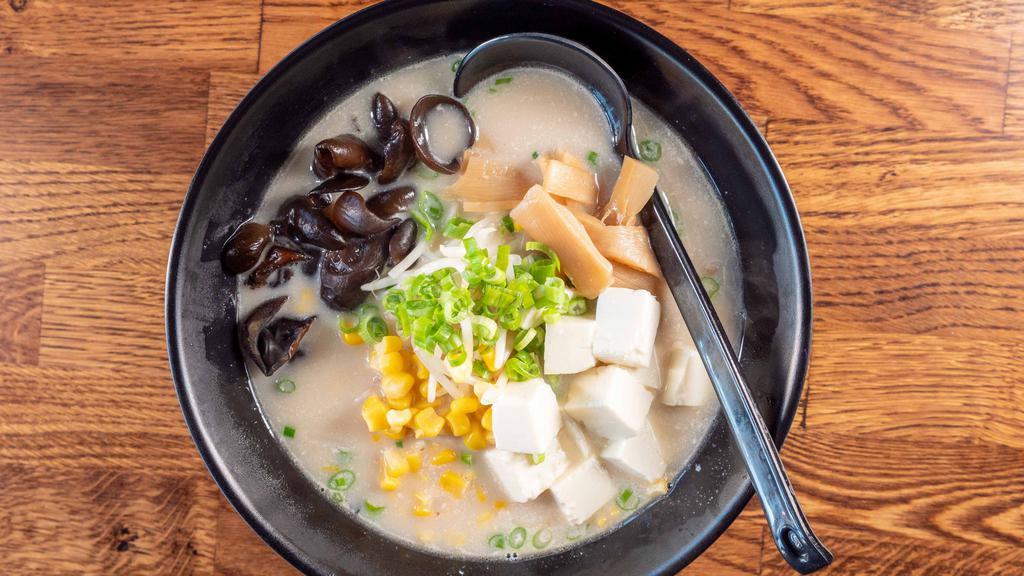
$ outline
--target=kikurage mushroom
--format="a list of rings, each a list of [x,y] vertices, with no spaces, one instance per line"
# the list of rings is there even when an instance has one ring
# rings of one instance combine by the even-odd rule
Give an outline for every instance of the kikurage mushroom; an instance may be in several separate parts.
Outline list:
[[[300,244],[308,244],[328,250],[336,250],[345,245],[347,239],[317,207],[316,200],[308,196],[296,196],[284,203],[278,211],[278,222],[283,234],[292,240]]]
[[[263,261],[249,276],[246,280],[246,285],[252,288],[257,288],[266,285],[267,281],[274,272],[285,268],[297,262],[304,262],[310,260],[311,256],[302,252],[290,249],[282,246],[274,245],[268,252],[266,257]]]
[[[260,333],[273,319],[288,298],[287,296],[280,296],[266,301],[252,310],[243,322],[239,324],[239,343],[244,355],[248,358],[265,374],[269,375],[267,366],[260,355],[258,342]]]
[[[221,259],[224,270],[229,274],[235,275],[243,273],[253,268],[259,261],[260,256],[266,247],[272,240],[272,232],[270,227],[264,224],[253,222],[247,222],[239,227],[225,243]]]
[[[416,243],[418,227],[416,221],[410,218],[402,222],[391,236],[388,245],[388,265],[393,266],[405,258],[412,250]]]
[[[399,178],[415,159],[415,153],[409,123],[402,119],[398,119],[392,124],[389,136],[384,144],[383,157],[383,167],[377,175],[377,182],[383,185],[390,184]]]
[[[316,144],[314,148],[313,169],[315,174],[320,178],[328,178],[342,172],[351,172],[364,170],[370,167],[374,161],[374,155],[372,151],[363,141],[353,134],[344,134],[323,140]]]
[[[337,229],[347,234],[368,237],[394,227],[399,223],[394,219],[384,220],[368,209],[362,196],[356,192],[349,191],[341,194],[332,205],[325,210],[326,215]]]
[[[378,193],[366,200],[366,205],[368,209],[380,218],[386,219],[405,211],[415,202],[417,196],[416,189],[411,186],[399,186]]]
[[[400,118],[396,106],[388,97],[381,93],[376,93],[373,98],[371,106],[371,120],[378,136],[381,142],[385,142],[390,138],[392,124]]]
[[[338,310],[353,310],[365,300],[367,293],[361,290],[362,285],[377,278],[386,258],[387,232],[362,241],[354,241],[339,250],[325,252],[320,270],[321,298],[331,307]]]
[[[430,148],[427,126],[427,116],[436,108],[442,106],[452,106],[463,118],[468,132],[467,149],[473,146],[477,137],[477,131],[475,123],[470,113],[462,103],[448,96],[434,94],[421,97],[414,106],[409,119],[412,141],[416,156],[425,165],[436,172],[447,174],[455,174],[460,170],[462,153],[456,154],[451,161],[444,163],[435,156]]]
[[[259,333],[258,342],[258,348],[260,356],[266,369],[263,374],[270,376],[285,364],[292,360],[298,354],[301,341],[308,331],[315,320],[317,316],[311,316],[303,319],[280,318],[272,322]]]

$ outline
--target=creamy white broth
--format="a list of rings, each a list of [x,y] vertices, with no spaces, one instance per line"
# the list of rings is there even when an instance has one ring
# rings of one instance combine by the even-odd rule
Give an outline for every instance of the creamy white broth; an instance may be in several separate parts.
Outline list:
[[[504,498],[478,456],[470,466],[457,460],[443,467],[430,466],[430,457],[445,445],[459,453],[468,452],[461,439],[448,436],[419,440],[405,438],[403,452],[423,451],[423,469],[402,478],[402,489],[389,493],[378,487],[380,451],[396,446],[386,435],[369,433],[359,411],[364,399],[379,388],[380,375],[367,364],[369,347],[344,345],[338,336],[338,314],[319,299],[319,278],[298,273],[281,287],[251,290],[239,284],[239,319],[272,295],[289,294],[281,315],[293,317],[318,316],[302,343],[303,354],[268,378],[250,367],[252,385],[267,422],[311,480],[322,486],[337,469],[339,449],[352,455],[344,467],[353,471],[357,479],[337,503],[387,535],[443,554],[505,556],[537,553],[529,541],[520,549],[495,550],[487,544],[489,536],[523,526],[531,537],[543,527],[551,531],[552,541],[543,552],[580,542],[613,528],[631,515],[610,502],[582,527],[570,526],[547,491],[532,502],[495,507]],[[477,147],[534,173],[533,153],[562,149],[584,159],[594,151],[601,191],[610,191],[621,164],[614,154],[603,115],[589,93],[566,77],[547,70],[512,70],[498,75],[514,79],[506,83],[484,82],[464,99],[480,131]],[[652,164],[660,173],[659,189],[668,197],[679,220],[683,239],[699,271],[715,277],[721,286],[714,303],[733,342],[739,342],[742,312],[736,242],[716,191],[687,145],[642,104],[635,103],[637,138],[660,141],[662,158]],[[368,117],[373,93],[386,93],[406,118],[419,96],[432,93],[450,94],[453,56],[416,64],[374,81],[344,99],[307,131],[289,160],[267,191],[255,220],[269,221],[285,199],[312,189],[317,183],[309,168],[314,144],[325,138],[349,131],[371,142],[375,139]],[[717,410],[717,401],[698,408],[668,407],[654,398],[649,417],[660,442],[670,481],[693,455]],[[657,294],[663,310],[656,349],[662,367],[673,344],[690,339],[669,294]],[[384,189],[404,184],[441,193],[456,177],[435,174],[418,167]],[[605,465],[617,488],[631,487],[641,498],[641,506],[661,495],[664,485],[646,483]],[[459,500],[437,489],[439,474],[447,469],[473,474],[469,491]],[[432,143],[445,135],[460,136],[460,125],[444,111],[427,119]],[[417,491],[429,491],[434,516],[418,517],[411,513]],[[296,382],[294,392],[280,393],[275,383],[285,378]],[[436,146],[439,158],[456,153],[459,145]],[[386,507],[382,512],[369,514],[364,502]],[[295,429],[292,439],[281,436],[285,425]],[[361,192],[368,197],[380,188],[373,184]],[[560,386],[571,386],[571,377],[565,377]]]

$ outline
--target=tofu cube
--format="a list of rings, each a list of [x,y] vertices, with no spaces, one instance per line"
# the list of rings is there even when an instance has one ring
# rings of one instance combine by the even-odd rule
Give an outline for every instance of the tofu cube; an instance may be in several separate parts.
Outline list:
[[[692,344],[674,348],[669,356],[668,365],[665,376],[664,389],[661,396],[661,400],[664,404],[674,406],[701,406],[712,400],[715,396],[713,385],[696,348]]]
[[[634,373],[636,379],[642,384],[648,388],[654,390],[659,390],[662,385],[662,380],[657,352],[655,349],[652,353],[649,363],[646,367],[640,367],[630,368],[630,371]]]
[[[650,361],[660,319],[660,306],[656,298],[648,291],[611,287],[602,292],[597,300],[596,313],[596,325],[593,344],[593,353],[595,357],[605,363],[636,367],[647,367]]]
[[[652,393],[636,380],[635,374],[628,369],[613,365],[607,365],[592,369],[575,377],[571,384],[565,410],[571,416],[585,425],[587,429],[593,433],[612,440],[632,437],[639,433],[645,422],[653,397]]]
[[[609,442],[600,454],[603,459],[627,473],[641,478],[649,482],[653,482],[665,475],[666,463],[662,455],[659,444],[650,422],[647,422],[639,433],[631,438],[617,440]]]
[[[592,350],[595,327],[594,319],[578,317],[564,317],[557,321],[545,326],[546,332],[544,346],[544,374],[575,374],[596,366],[596,361]]]
[[[492,429],[497,449],[506,451],[531,454],[544,452],[557,435],[561,427],[561,415],[556,397],[550,386],[543,379],[538,378],[522,382],[509,382],[492,405]]]
[[[492,448],[484,451],[482,457],[485,465],[508,500],[521,503],[533,500],[552,485],[568,469],[568,460],[556,439],[544,452],[544,460],[535,465],[527,455]]]
[[[596,512],[615,496],[616,490],[609,476],[594,457],[590,457],[559,478],[550,489],[562,513],[571,523],[576,525],[584,523]]]

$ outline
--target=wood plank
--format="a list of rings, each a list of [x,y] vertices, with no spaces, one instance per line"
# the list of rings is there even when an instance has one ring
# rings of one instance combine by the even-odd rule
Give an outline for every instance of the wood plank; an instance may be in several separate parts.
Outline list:
[[[40,352],[40,364],[55,367],[108,369],[113,366],[127,365],[165,370],[167,362],[163,321],[165,257],[161,254],[154,258],[117,257],[95,258],[84,261],[74,258],[57,259],[48,267],[45,284],[44,307]]]
[[[3,260],[0,264],[0,363],[21,364],[35,364],[38,360],[42,312],[43,288],[45,264],[37,261]]]
[[[208,97],[208,111],[206,117],[206,144],[209,145],[227,118],[237,105],[260,78],[258,74],[215,71],[211,73]]]
[[[85,469],[54,476],[50,470],[4,463],[0,468],[0,509],[4,520],[0,526],[0,572],[7,574],[208,574],[212,570],[216,505],[216,489],[203,471],[177,473],[171,470],[135,472],[104,468]]]
[[[1004,125],[1004,132],[1008,134],[1024,135],[1024,32],[1014,33],[1010,56],[1010,68],[1008,77],[1007,98]]]
[[[258,72],[265,73],[290,52],[316,33],[338,20],[375,3],[371,0],[340,0],[328,3],[316,2],[306,2],[302,0],[265,0],[263,7],[263,33],[260,40],[260,55]]]
[[[179,171],[192,173],[203,151],[208,73],[202,70],[177,67],[156,69],[143,66],[127,70],[102,61],[64,58],[41,58],[14,55],[0,58],[0,124],[4,128],[4,137],[0,142],[0,156],[6,161],[56,162],[139,169],[158,174]]]
[[[1008,32],[944,30],[897,21],[867,23],[851,19],[803,19],[690,6],[686,3],[628,0],[608,3],[650,24],[691,53],[716,74],[748,110],[775,118],[856,124],[860,127],[906,127],[943,131],[955,128],[984,132],[1001,131],[1009,39]]]
[[[766,534],[763,514],[760,503],[755,495],[729,528],[701,556],[679,573],[684,575],[695,574],[713,574],[717,576],[746,576],[760,573],[761,547],[772,543],[763,541]]]
[[[33,0],[7,3],[0,11],[0,53],[39,56],[51,58],[84,57],[98,61],[130,61],[135,64],[163,62],[253,71],[257,63],[260,20],[260,0],[221,0],[152,2],[144,0],[102,0],[90,2],[85,6],[72,0]]]
[[[1010,28],[1024,22],[1024,3],[1019,0],[960,0],[953,2],[938,0],[917,0],[910,2],[894,2],[882,0],[848,0],[841,2],[831,2],[819,0],[732,0],[730,6],[733,10],[800,17],[835,17],[864,19],[868,21],[911,22],[946,28],[965,29]]]
[[[266,574],[273,574],[278,576],[295,575],[300,573],[258,537],[225,499],[221,495],[217,511],[217,540],[214,561],[214,572],[221,576],[258,576]]]

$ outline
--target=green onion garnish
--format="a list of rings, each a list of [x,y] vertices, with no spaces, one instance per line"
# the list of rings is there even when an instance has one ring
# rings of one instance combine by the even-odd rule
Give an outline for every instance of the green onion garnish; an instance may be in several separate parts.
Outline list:
[[[527,539],[527,531],[522,527],[516,527],[508,534],[508,545],[514,549],[519,549],[524,545]]]
[[[396,447],[399,448],[403,448],[404,446],[404,441],[402,440],[396,440],[395,443]]]
[[[414,219],[422,232],[424,240],[429,242],[433,237],[435,229],[435,226],[432,220],[420,209],[414,209],[409,212],[410,216]]]
[[[541,453],[537,454],[530,454],[530,460],[532,465],[538,465],[544,462],[546,457],[545,453]]]
[[[461,64],[463,59],[461,58],[460,58],[452,62],[451,66],[451,70],[454,74],[456,72]]]
[[[647,162],[655,162],[661,159],[662,155],[662,148],[659,142],[651,140],[642,140],[639,145],[641,159]]]
[[[478,377],[484,380],[490,380],[491,375],[484,361],[480,359],[475,359],[473,362],[473,373]]]
[[[444,206],[438,197],[431,191],[425,190],[420,193],[418,204],[421,210],[429,217],[435,221],[439,220],[442,216],[444,211]]]
[[[296,387],[295,383],[292,379],[288,378],[281,378],[276,381],[276,387],[279,392],[284,393],[291,393],[295,391]]]
[[[546,255],[554,265],[554,272],[557,273],[560,271],[560,262],[556,253],[549,247],[541,242],[533,241],[528,241],[525,246],[526,250],[531,251],[540,251]],[[542,280],[538,280],[540,283]]]
[[[330,491],[330,497],[331,501],[339,504],[345,502],[346,498],[346,493],[341,491]]]
[[[705,291],[706,291],[709,298],[713,297],[720,290],[720,286],[719,282],[712,277],[708,276],[701,276],[701,282]]]
[[[294,427],[287,425],[283,427],[282,433],[284,437],[290,438],[294,438],[296,431]]]
[[[529,380],[540,376],[541,370],[536,358],[534,354],[524,351],[517,353],[507,360],[505,366],[505,371],[510,381],[519,382]]]
[[[338,325],[339,323],[339,331],[343,334],[350,334],[358,331],[359,327],[359,315],[346,312],[342,312],[339,316]]]
[[[550,545],[552,538],[552,532],[547,528],[542,528],[535,533],[532,539],[533,546],[538,549],[543,549]]]
[[[358,332],[364,341],[370,344],[374,344],[380,342],[389,332],[388,327],[382,316],[380,311],[374,304],[367,302],[360,306],[357,310],[359,321],[357,327]]]
[[[519,332],[515,337],[513,346],[516,351],[520,351],[524,349],[536,338],[537,330],[533,328]]]
[[[622,511],[631,511],[636,509],[639,504],[639,499],[631,488],[625,488],[616,496],[615,503]]]
[[[460,455],[460,459],[464,464],[469,465],[473,465],[473,454],[468,452],[462,452]]]
[[[590,150],[587,155],[587,161],[591,166],[596,168],[598,164],[598,159],[599,155],[596,151]]]
[[[533,151],[531,155],[532,159],[536,160],[539,156],[539,152],[537,151]]]
[[[327,484],[330,489],[335,490],[347,490],[354,484],[356,477],[353,471],[346,469],[335,474],[328,479]]]
[[[502,229],[511,234],[515,232],[515,223],[510,215],[505,215],[501,220],[500,224]]]
[[[510,84],[514,78],[510,76],[504,76],[506,77],[500,77],[495,80],[495,85],[499,85]]]
[[[488,543],[492,548],[499,549],[504,549],[506,540],[504,534],[499,533],[493,535],[488,539]]]
[[[368,513],[376,515],[384,511],[386,507],[382,505],[378,506],[373,504],[368,500],[364,500],[364,507],[368,512]]]
[[[462,217],[455,216],[446,223],[442,232],[445,237],[452,239],[463,239],[465,235],[475,222]]]
[[[575,316],[586,314],[588,310],[588,301],[584,298],[580,296],[575,296],[569,300],[566,312],[566,315]]]
[[[572,526],[567,529],[565,539],[571,541],[575,541],[582,537],[585,533],[587,528],[586,524],[582,525]]]

